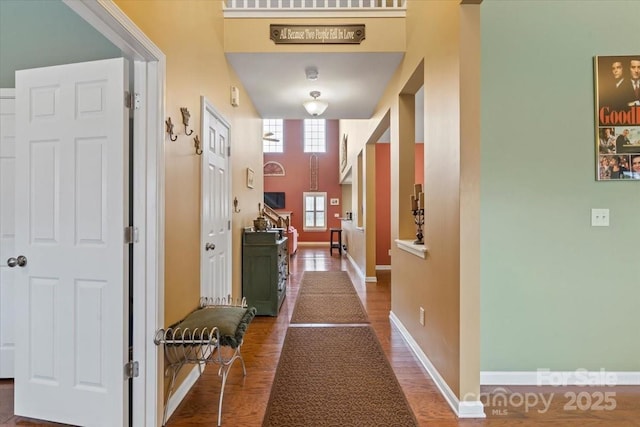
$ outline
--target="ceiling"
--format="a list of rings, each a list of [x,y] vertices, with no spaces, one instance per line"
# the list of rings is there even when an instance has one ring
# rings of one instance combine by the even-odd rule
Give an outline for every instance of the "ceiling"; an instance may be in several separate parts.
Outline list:
[[[302,103],[312,99],[309,92],[316,90],[321,92],[320,100],[326,101],[329,105],[321,118],[328,119],[367,119],[371,117],[389,81],[403,57],[402,51],[392,53],[226,53],[227,59],[239,77],[251,100],[262,118],[302,119],[311,117],[305,110]],[[311,66],[317,67],[319,77],[314,82],[306,79],[305,69]]]

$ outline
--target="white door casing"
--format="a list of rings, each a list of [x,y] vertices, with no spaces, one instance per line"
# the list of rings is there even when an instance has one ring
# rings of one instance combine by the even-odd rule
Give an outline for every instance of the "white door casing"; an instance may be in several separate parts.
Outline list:
[[[201,103],[202,133],[203,139],[202,168],[201,172],[202,182],[201,243],[201,296],[213,299],[225,298],[231,295],[231,230],[230,187],[231,183],[229,154],[230,150],[229,140],[230,126],[206,99],[202,96]]]
[[[14,378],[14,354],[15,342],[14,325],[15,307],[13,302],[15,293],[15,269],[7,267],[7,259],[15,256],[14,245],[15,236],[14,215],[15,169],[15,89],[0,89],[0,228],[0,378]]]
[[[124,365],[128,359],[128,250],[123,238],[128,215],[128,112],[124,103],[124,92],[128,85],[128,64],[124,58],[16,71],[16,181],[15,254],[27,257],[27,265],[16,268],[16,314],[15,415],[78,425],[127,425],[128,388],[124,375]]]

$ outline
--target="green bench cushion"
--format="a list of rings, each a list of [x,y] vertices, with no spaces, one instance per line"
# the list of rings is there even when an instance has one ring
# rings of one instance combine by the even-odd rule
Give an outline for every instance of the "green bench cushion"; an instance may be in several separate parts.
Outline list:
[[[257,310],[253,307],[247,308],[228,306],[208,306],[196,310],[191,313],[181,321],[170,327],[175,330],[179,329],[189,333],[197,329],[201,332],[204,327],[209,331],[213,327],[217,327],[220,335],[220,345],[225,346],[229,346],[235,349],[242,343],[243,337],[249,324],[255,316]]]

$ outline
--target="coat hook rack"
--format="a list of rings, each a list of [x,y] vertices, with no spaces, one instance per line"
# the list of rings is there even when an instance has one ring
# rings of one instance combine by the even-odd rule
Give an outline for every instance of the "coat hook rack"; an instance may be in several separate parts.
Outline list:
[[[202,155],[203,151],[201,147],[201,144],[198,136],[196,135],[194,138],[194,142],[195,150],[197,155]]]
[[[176,141],[177,139],[177,135],[174,134],[174,125],[172,122],[170,117],[167,117],[169,118],[165,121],[166,125],[166,131],[169,135],[170,140],[172,141]]]
[[[241,211],[241,209],[237,209],[239,203],[237,197],[234,197],[233,204],[234,213],[240,213]]]
[[[185,127],[185,134],[189,137],[192,133],[193,135],[193,130],[189,131],[188,129],[190,117],[190,113],[186,107],[181,107],[180,110],[182,114],[183,123]]]

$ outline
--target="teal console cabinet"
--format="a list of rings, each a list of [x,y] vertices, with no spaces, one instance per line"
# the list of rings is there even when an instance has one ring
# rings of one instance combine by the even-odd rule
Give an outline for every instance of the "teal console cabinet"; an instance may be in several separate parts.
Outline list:
[[[266,231],[255,231],[246,228],[243,232],[242,245],[242,292],[249,306],[257,308],[257,315],[277,316],[286,294],[286,288],[289,268],[288,239],[284,234],[284,229],[273,229]]]

